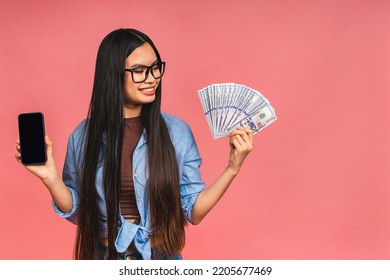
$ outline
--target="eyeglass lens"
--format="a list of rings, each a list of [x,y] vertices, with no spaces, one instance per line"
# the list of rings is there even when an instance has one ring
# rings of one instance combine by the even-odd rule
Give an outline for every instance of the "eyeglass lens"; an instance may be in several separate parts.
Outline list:
[[[150,72],[152,76],[156,79],[157,79],[161,78],[164,73],[164,63],[160,62],[158,62],[150,66],[139,66],[132,69],[131,70],[133,81],[136,83],[144,82],[147,78]]]

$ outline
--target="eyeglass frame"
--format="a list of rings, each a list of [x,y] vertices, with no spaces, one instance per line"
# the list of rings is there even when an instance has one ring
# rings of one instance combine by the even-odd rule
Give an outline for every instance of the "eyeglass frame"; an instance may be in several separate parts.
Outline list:
[[[135,83],[142,83],[146,81],[149,75],[150,72],[154,79],[161,79],[165,72],[165,66],[166,62],[162,61],[158,61],[149,66],[144,66],[146,65],[139,66],[133,67],[135,68],[129,68],[131,69],[125,68],[124,70],[131,73],[132,81]],[[138,82],[134,81],[134,74],[133,74],[136,69],[141,67],[146,68],[145,79],[141,81]],[[157,78],[153,75],[152,68],[153,67],[158,64],[162,65],[161,66],[161,69],[163,69],[161,76]]]

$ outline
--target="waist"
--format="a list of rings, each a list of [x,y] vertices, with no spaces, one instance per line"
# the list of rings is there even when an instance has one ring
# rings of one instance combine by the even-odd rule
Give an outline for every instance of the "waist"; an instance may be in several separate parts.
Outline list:
[[[136,247],[135,246],[134,242],[131,242],[129,246],[129,247],[123,252],[127,254],[128,253],[139,253]],[[103,238],[99,240],[101,241],[100,242],[103,246],[108,247],[108,240],[107,238]]]
[[[118,259],[121,260],[142,260],[142,256],[140,252],[139,253],[135,246],[133,241],[131,243],[127,249],[122,253],[118,253]],[[163,254],[157,250],[157,251],[152,248],[151,251],[151,259],[154,260],[181,260],[182,258],[181,254],[170,254],[167,256]],[[102,238],[104,239],[100,239],[100,241],[103,247],[103,259],[107,259],[107,255],[108,239],[106,238]]]

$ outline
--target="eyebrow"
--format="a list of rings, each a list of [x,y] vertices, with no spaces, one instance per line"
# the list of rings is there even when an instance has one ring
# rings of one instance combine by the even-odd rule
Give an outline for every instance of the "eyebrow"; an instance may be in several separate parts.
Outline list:
[[[146,66],[148,65],[140,64],[134,64],[130,66],[130,68],[134,68],[142,66]],[[152,63],[150,66],[156,63],[157,61],[158,63],[158,59],[157,59],[153,62]]]

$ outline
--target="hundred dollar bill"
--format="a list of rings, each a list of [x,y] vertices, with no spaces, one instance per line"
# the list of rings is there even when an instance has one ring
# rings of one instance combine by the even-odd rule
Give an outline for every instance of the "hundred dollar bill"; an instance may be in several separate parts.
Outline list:
[[[277,120],[275,110],[268,100],[258,91],[241,84],[229,83],[221,83],[219,84],[213,84],[198,90],[198,94],[209,128],[214,139],[222,137],[227,135],[239,125],[252,129],[255,134]]]

